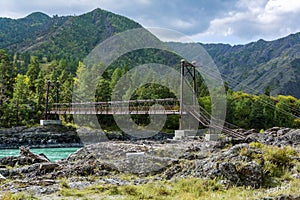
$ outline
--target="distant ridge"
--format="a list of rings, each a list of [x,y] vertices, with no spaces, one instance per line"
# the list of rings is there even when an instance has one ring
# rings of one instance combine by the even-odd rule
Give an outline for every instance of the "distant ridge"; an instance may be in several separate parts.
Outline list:
[[[245,45],[240,45],[232,46],[224,44],[203,44],[204,47],[212,57],[222,73],[225,81],[228,82],[232,89],[237,90],[242,90],[251,93],[263,93],[268,87],[273,95],[279,94],[290,95],[300,98],[300,33],[296,33],[280,39],[272,41],[259,40]]]

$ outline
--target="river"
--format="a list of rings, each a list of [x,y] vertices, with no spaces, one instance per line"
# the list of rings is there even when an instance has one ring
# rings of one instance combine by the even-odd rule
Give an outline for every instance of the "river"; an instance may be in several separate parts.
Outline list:
[[[35,154],[41,154],[41,153],[45,154],[50,161],[54,161],[63,159],[68,157],[68,155],[74,152],[80,148],[33,148],[29,150]],[[2,158],[8,156],[19,156],[19,149],[0,149],[0,158]]]

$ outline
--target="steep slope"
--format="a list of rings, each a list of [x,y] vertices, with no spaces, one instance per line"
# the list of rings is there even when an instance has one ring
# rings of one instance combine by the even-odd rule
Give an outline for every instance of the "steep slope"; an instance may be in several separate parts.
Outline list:
[[[51,60],[55,58],[65,58],[78,60],[83,58],[100,42],[112,35],[129,29],[141,27],[139,24],[125,17],[114,14],[110,12],[99,9],[96,9],[91,12],[78,16],[73,16],[61,17],[55,16],[51,18],[45,14],[39,13],[34,13],[24,18],[15,20],[4,18],[0,18],[0,48],[4,48],[14,52],[30,52],[47,58]]]
[[[89,13],[80,16],[76,16],[72,17],[61,26],[45,40],[42,44],[28,47],[25,51],[29,50],[50,57],[53,55],[60,57],[74,58],[81,59],[85,57],[98,43],[115,34],[126,30],[141,27],[139,24],[129,19],[100,9],[97,9]]]
[[[261,40],[244,45],[233,46],[221,44],[203,44],[204,47],[212,57],[223,75],[224,81],[228,82],[232,89],[237,90],[241,90],[252,93],[260,93],[264,92],[266,88],[270,88],[272,94],[279,94],[292,95],[299,98],[300,96],[300,91],[299,87],[300,81],[300,32],[274,41],[267,41]]]

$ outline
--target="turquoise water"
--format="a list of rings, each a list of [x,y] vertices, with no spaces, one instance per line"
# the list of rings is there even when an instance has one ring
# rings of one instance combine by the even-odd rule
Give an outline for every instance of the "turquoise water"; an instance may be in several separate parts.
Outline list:
[[[42,153],[46,155],[50,161],[60,160],[68,157],[68,155],[74,152],[80,148],[35,148],[37,149],[33,148],[29,150],[35,154],[40,154]],[[8,156],[19,156],[19,149],[0,149],[0,158]]]

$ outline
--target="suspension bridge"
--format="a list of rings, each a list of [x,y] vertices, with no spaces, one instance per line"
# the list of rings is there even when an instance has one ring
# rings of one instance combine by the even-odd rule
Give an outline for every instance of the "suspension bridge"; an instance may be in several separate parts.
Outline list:
[[[196,105],[186,105],[183,101],[183,91],[182,86],[185,73],[189,73],[193,80],[193,94],[194,102],[196,102],[196,95],[197,93],[195,65],[183,60],[181,62],[181,98],[177,99],[173,98],[157,99],[136,100],[120,101],[94,102],[83,102],[61,103],[58,102],[58,86],[56,92],[57,94],[56,103],[49,105],[49,99],[48,97],[50,84],[48,81],[47,88],[45,118],[46,120],[49,115],[124,115],[128,114],[135,115],[180,115],[180,130],[183,126],[182,121],[183,116],[190,116],[205,127],[219,131],[228,136],[236,138],[245,139],[245,136],[232,129],[238,127],[226,122],[218,123],[211,123],[212,120],[218,122],[219,120],[214,118],[203,107]]]

